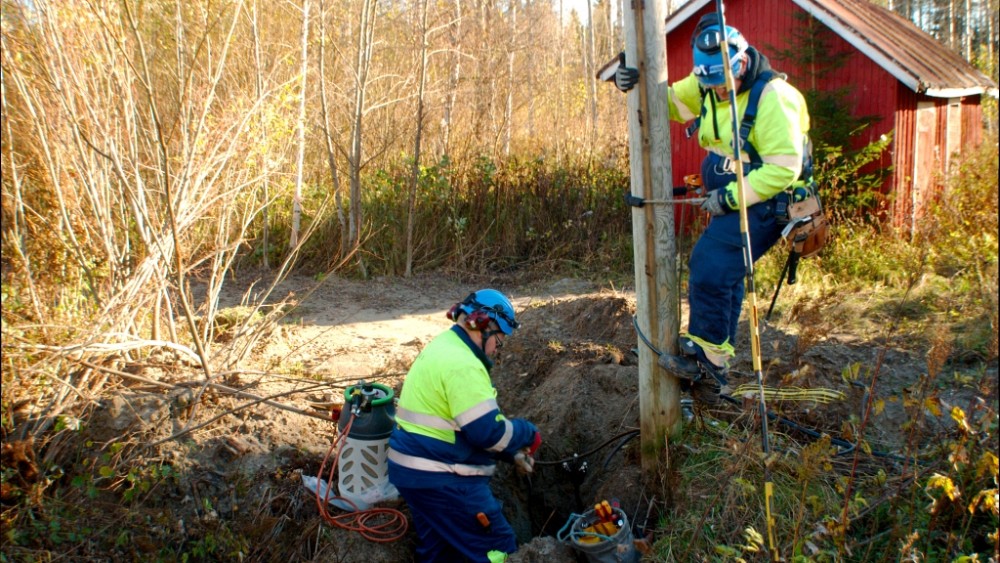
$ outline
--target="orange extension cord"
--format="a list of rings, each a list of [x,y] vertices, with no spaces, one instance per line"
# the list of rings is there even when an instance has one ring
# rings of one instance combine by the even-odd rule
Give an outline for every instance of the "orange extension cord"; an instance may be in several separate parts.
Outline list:
[[[333,457],[326,480],[326,495],[321,495],[317,484],[315,496],[320,515],[330,525],[343,529],[356,532],[369,541],[380,543],[387,543],[399,540],[404,536],[408,528],[408,521],[402,512],[389,508],[373,508],[366,510],[357,510],[357,506],[350,500],[340,496],[331,496],[334,480],[334,476],[345,438],[349,433],[354,420],[353,413],[343,431],[338,433],[324,459],[319,470],[319,482],[323,481],[324,471],[332,455]],[[330,498],[342,501],[355,508],[354,512],[337,515],[331,515],[328,510]]]

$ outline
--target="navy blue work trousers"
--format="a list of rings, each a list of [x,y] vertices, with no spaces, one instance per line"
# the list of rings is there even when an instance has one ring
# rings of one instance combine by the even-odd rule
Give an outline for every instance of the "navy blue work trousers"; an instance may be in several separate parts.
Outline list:
[[[744,296],[746,269],[739,213],[733,210],[725,215],[713,217],[694,247],[689,262],[689,313],[688,333],[716,345],[729,344],[735,346],[736,334]],[[772,199],[751,206],[747,209],[749,237],[752,257],[755,262],[780,239],[782,228],[775,213],[776,201]],[[723,188],[735,179],[735,175],[725,170],[722,157],[711,153],[702,163],[703,182],[708,190]],[[744,165],[747,173],[754,167]]]
[[[486,480],[476,479],[467,484],[446,485],[434,488],[397,488],[409,507],[418,541],[417,550],[417,560],[423,563],[448,563],[469,561],[475,563],[488,563],[490,550],[510,554],[517,550],[516,536],[512,528],[502,513],[500,503],[494,496]],[[488,518],[488,526],[484,526],[476,515],[481,512]]]

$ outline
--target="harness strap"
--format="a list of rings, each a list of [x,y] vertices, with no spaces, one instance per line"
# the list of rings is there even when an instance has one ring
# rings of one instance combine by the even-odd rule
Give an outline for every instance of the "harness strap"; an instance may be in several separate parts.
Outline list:
[[[748,153],[750,164],[761,164],[762,160],[756,150],[747,140],[756,118],[760,98],[765,87],[772,79],[785,76],[773,70],[767,70],[760,73],[751,88],[747,106],[741,122],[739,134],[742,149]],[[696,133],[700,126],[701,119],[706,115],[705,104],[706,98],[710,91],[700,87],[702,98],[701,114],[685,129],[686,136],[690,138]]]
[[[748,140],[749,135],[756,119],[760,99],[763,90],[770,81],[782,75],[772,70],[768,70],[760,73],[750,90],[747,106],[741,121],[739,136],[742,150],[746,151],[748,155],[750,164],[761,165],[762,160],[759,154],[753,146]]]

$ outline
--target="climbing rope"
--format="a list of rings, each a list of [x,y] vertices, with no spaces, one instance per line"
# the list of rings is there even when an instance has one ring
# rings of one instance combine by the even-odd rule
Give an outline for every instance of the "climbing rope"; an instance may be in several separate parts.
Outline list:
[[[389,508],[373,508],[359,511],[356,504],[349,499],[330,494],[334,484],[334,476],[345,439],[349,433],[355,418],[352,413],[346,425],[333,441],[320,467],[315,494],[318,509],[323,520],[335,527],[358,533],[367,540],[379,543],[387,543],[399,540],[404,536],[408,528],[408,521],[402,512]],[[329,512],[329,504],[332,499],[350,505],[355,511],[332,516]],[[324,471],[332,457],[326,481],[325,493],[320,493],[320,483],[324,483]]]

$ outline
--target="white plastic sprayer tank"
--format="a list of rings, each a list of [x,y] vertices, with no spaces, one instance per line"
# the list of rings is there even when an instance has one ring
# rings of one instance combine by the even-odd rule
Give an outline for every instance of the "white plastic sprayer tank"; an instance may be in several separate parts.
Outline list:
[[[373,503],[398,498],[398,491],[388,482],[387,469],[388,441],[394,426],[394,393],[392,389],[383,385],[363,382],[345,389],[346,402],[338,422],[338,431],[343,432],[350,420],[351,426],[343,441],[343,445],[338,462],[338,490],[340,496],[354,503],[358,510],[367,510]],[[333,501],[338,506],[346,510],[354,510],[349,504]]]

